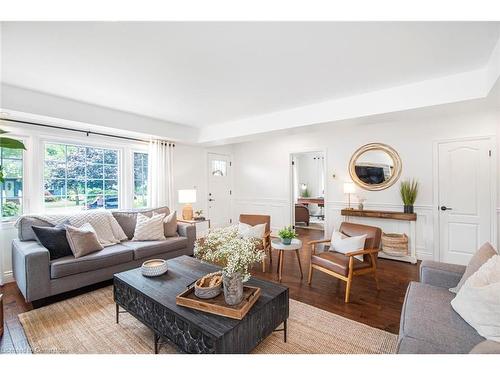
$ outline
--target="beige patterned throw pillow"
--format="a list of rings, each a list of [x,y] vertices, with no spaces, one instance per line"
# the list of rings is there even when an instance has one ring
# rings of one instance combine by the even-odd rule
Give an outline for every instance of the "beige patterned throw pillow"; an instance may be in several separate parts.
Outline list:
[[[78,258],[103,249],[103,247],[99,241],[95,230],[90,223],[85,223],[79,228],[69,225],[65,225],[67,239],[74,256]]]
[[[146,241],[165,240],[164,229],[164,224],[165,214],[154,215],[150,218],[138,212],[134,236],[131,241]]]
[[[174,211],[168,215],[166,215],[163,222],[164,222],[164,233],[165,237],[173,237],[178,236],[177,231],[177,222],[176,211]]]

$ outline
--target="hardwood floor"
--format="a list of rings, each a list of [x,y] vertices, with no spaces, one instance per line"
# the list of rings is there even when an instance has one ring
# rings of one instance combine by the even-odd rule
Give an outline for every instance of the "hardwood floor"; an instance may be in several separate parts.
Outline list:
[[[323,238],[323,232],[318,230],[296,229],[303,243],[300,255],[304,278],[301,280],[297,258],[294,252],[285,252],[283,270],[282,283],[288,286],[291,298],[374,327],[398,334],[401,310],[407,286],[410,281],[418,279],[418,265],[382,259],[378,263],[378,273],[381,290],[377,291],[375,287],[375,282],[371,276],[359,276],[354,279],[351,291],[351,303],[344,304],[345,283],[339,280],[320,272],[315,272],[313,278],[311,286],[306,285],[309,266],[310,247],[306,245],[308,241]],[[0,288],[0,293],[4,293],[4,309],[5,329],[4,334],[0,341],[0,353],[26,353],[31,351],[23,330],[17,315],[33,308],[32,304],[27,304],[14,282]],[[251,270],[253,275],[260,278],[278,282],[278,277],[276,268],[278,264],[278,253],[274,250],[272,269],[266,263],[266,272],[262,274],[260,265]],[[101,283],[97,286],[88,287],[43,301],[41,305],[50,303],[95,289],[105,284]]]
[[[345,283],[324,273],[316,271],[314,272],[311,287],[307,283],[310,254],[311,249],[306,242],[323,238],[323,232],[316,230],[298,229],[297,231],[303,243],[300,255],[304,278],[300,280],[300,272],[296,255],[292,252],[285,252],[282,283],[287,284],[291,298],[362,323],[394,333],[398,334],[401,309],[409,281],[418,280],[418,265],[383,259],[379,259],[377,272],[381,290],[377,291],[373,277],[369,275],[355,277],[351,288],[351,296],[350,303],[344,303]],[[278,277],[276,271],[278,260],[277,251],[273,251],[273,270],[271,273],[268,266],[265,274],[256,268],[252,273],[257,277],[278,282]]]

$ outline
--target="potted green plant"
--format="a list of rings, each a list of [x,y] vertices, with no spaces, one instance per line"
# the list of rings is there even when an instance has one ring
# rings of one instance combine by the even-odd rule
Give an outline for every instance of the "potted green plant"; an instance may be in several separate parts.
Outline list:
[[[418,181],[414,180],[406,180],[401,182],[400,188],[400,192],[401,196],[404,206],[404,213],[414,213],[414,204],[418,195],[419,185]]]
[[[285,227],[278,232],[278,236],[281,238],[281,242],[285,245],[290,245],[292,240],[293,239],[297,237],[297,235],[295,231],[292,227],[293,226],[287,226],[289,227]]]
[[[18,140],[16,140],[11,138],[3,137],[2,135],[7,133],[9,133],[1,129],[0,130],[0,148],[13,149],[20,149],[24,150],[26,149],[23,143]],[[0,163],[0,183],[4,183],[4,178],[2,166]]]

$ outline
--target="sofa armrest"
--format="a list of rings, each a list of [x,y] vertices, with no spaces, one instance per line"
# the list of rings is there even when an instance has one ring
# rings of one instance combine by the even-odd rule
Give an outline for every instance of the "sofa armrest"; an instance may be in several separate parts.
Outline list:
[[[12,243],[12,267],[14,277],[19,288],[28,303],[29,302],[45,297],[49,294],[50,284],[50,257],[49,252],[46,248],[34,241],[22,241],[15,239]]]
[[[423,261],[420,267],[420,281],[423,283],[445,288],[453,288],[458,284],[464,273],[466,268],[465,266],[446,263],[431,261]]]
[[[187,247],[191,254],[193,254],[194,244],[196,240],[196,227],[195,225],[179,222],[178,221],[177,227],[177,231],[179,235],[183,237],[187,237],[188,241],[188,243]]]

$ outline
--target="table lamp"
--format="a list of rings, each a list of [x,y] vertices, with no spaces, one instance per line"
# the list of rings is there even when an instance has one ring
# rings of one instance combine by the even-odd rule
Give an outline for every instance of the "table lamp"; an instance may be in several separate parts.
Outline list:
[[[355,184],[352,182],[345,182],[343,187],[344,189],[344,194],[348,194],[348,209],[352,209],[351,207],[351,203],[350,198],[351,194],[355,193]]]
[[[193,210],[192,203],[196,203],[196,190],[194,189],[187,189],[185,190],[180,190],[178,191],[179,203],[184,204],[184,206],[182,212],[182,216],[184,220],[193,220]]]

